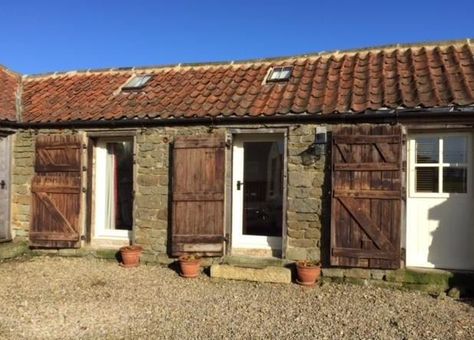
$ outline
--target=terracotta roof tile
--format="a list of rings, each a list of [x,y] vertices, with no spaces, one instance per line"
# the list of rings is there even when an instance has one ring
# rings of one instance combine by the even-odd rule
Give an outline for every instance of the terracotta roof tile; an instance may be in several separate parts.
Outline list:
[[[337,53],[227,64],[194,65],[158,68],[82,72],[26,77],[23,81],[23,120],[30,122],[46,122],[50,121],[116,119],[142,117],[158,118],[181,117],[267,115],[297,113],[322,114],[359,112],[388,108],[438,107],[452,105],[474,105],[474,68],[473,47],[466,42],[379,49],[341,53]],[[0,92],[0,114],[15,119],[15,95],[18,78],[0,71],[0,85],[7,89]],[[265,83],[265,76],[271,66],[294,66],[289,82]],[[144,87],[136,91],[120,91],[121,87],[135,74],[149,74],[153,76]]]
[[[16,100],[17,92],[19,89],[21,78],[19,75],[12,72],[0,66],[0,120],[16,121]]]

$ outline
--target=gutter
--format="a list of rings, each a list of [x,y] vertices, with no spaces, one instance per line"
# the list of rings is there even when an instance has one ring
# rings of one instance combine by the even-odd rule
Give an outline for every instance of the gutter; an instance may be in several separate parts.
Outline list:
[[[433,122],[433,120],[439,123],[458,121],[474,123],[474,107],[466,107],[468,108],[418,109],[397,110],[385,111],[375,111],[363,113],[325,114],[312,115],[308,114],[293,114],[269,116],[258,116],[256,117],[246,116],[180,118],[170,118],[166,119],[154,118],[127,119],[115,120],[99,120],[91,121],[85,120],[50,122],[22,122],[0,121],[0,128],[23,129],[71,128],[110,128],[167,126],[204,125],[213,126],[235,124],[278,124],[301,123],[339,124],[362,123],[393,124],[408,122],[416,123]]]

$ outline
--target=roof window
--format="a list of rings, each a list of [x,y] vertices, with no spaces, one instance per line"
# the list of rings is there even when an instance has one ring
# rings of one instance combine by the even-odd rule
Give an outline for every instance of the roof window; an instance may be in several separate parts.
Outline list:
[[[273,67],[267,77],[266,82],[277,82],[288,81],[290,78],[292,73],[293,67]]]
[[[122,88],[122,90],[134,90],[139,89],[144,87],[152,77],[151,75],[136,75],[128,81],[127,82]]]

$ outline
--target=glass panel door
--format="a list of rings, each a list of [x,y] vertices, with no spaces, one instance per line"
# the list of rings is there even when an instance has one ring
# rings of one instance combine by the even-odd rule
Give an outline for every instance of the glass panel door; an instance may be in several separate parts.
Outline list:
[[[283,192],[284,149],[283,136],[277,134],[237,135],[234,140],[233,155],[233,182],[232,199],[233,203],[232,212],[232,244],[234,248],[281,249]]]
[[[243,235],[281,236],[282,230],[282,177],[283,145],[282,141],[244,142],[244,180],[243,184],[244,196],[243,223]]]
[[[133,208],[133,142],[130,140],[109,140],[105,139],[98,142],[96,148],[96,158],[95,175],[96,179],[95,194],[96,203],[95,208],[95,222],[96,236],[101,237],[114,237],[129,238],[132,230],[133,222],[132,214]]]

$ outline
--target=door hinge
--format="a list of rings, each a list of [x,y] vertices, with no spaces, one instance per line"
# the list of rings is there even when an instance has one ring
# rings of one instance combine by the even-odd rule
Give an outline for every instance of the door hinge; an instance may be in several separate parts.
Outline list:
[[[224,237],[223,235],[223,241],[227,243],[229,242],[230,238],[230,237],[229,233],[226,233]]]

